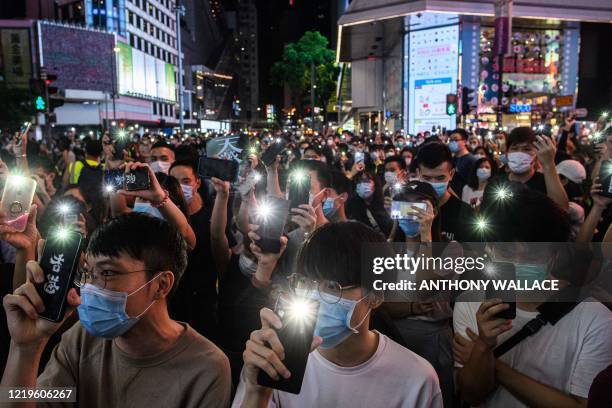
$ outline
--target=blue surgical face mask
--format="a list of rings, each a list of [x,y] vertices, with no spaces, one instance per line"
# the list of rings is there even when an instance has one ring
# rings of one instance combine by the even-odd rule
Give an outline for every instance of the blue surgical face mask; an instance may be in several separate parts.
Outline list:
[[[357,328],[361,326],[369,314],[369,311],[355,327],[351,327],[351,319],[357,304],[366,297],[356,300],[351,300],[342,298],[338,301],[334,303],[330,303],[325,294],[321,295],[317,290],[307,297],[319,301],[319,309],[316,326],[313,335],[322,337],[323,341],[320,347],[324,349],[332,348],[340,344],[353,334],[358,332]]]
[[[525,280],[528,284],[532,284],[537,281],[538,282],[544,281],[548,274],[548,264],[524,263],[514,263],[515,267],[517,280]]]
[[[398,219],[398,224],[401,229],[407,237],[414,238],[418,236],[420,232],[420,226],[418,221],[406,219],[400,219],[399,221]]]
[[[453,140],[449,142],[448,146],[451,152],[451,153],[455,153],[459,151],[459,144],[458,142]]]
[[[331,197],[327,197],[323,203],[322,208],[323,213],[326,218],[329,219],[334,217],[338,211],[338,210],[335,206],[335,199]]]
[[[149,214],[151,216],[156,218],[165,219],[159,210],[151,205],[150,203],[136,202],[133,209],[134,212],[137,212]]]
[[[155,300],[141,313],[137,316],[133,317],[128,316],[126,310],[127,298],[140,290],[157,278],[160,273],[143,285],[130,293],[103,289],[88,283],[81,287],[80,291],[81,303],[77,309],[79,316],[79,320],[87,332],[96,337],[109,338],[115,338],[122,335],[132,328],[155,302]]]
[[[429,182],[429,183],[434,189],[438,197],[442,197],[445,193],[447,190],[448,186],[448,182]]]
[[[192,200],[193,196],[193,189],[191,185],[185,184],[181,184],[181,188],[183,192],[184,197],[187,203],[188,203]]]
[[[491,175],[491,170],[486,168],[478,168],[476,171],[477,178],[481,181],[485,181],[489,179]]]
[[[374,187],[372,183],[368,182],[360,182],[362,183],[358,183],[356,187],[356,191],[357,195],[363,199],[367,199],[371,197],[373,195],[374,191]]]

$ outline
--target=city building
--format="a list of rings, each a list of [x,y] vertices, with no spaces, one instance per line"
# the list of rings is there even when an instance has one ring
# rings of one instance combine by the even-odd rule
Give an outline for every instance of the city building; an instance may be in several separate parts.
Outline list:
[[[234,32],[234,40],[240,51],[237,55],[237,65],[236,72],[239,78],[238,95],[234,101],[235,107],[235,111],[239,112],[239,118],[241,122],[253,122],[258,120],[262,109],[258,110],[259,104],[259,72],[258,49],[258,20],[257,11],[254,0],[238,0],[236,13],[237,17],[237,25]]]
[[[580,107],[576,105],[578,90],[581,22],[612,23],[612,4],[605,0],[563,2],[548,0],[531,3],[516,2],[512,8],[512,35],[506,38],[508,51],[503,60],[501,81],[498,75],[499,67],[495,44],[494,0],[444,2],[435,0],[398,2],[390,0],[353,0],[338,21],[337,59],[351,67],[344,72],[341,100],[351,102],[343,116],[347,123],[358,129],[407,129],[410,134],[435,128],[455,128],[458,118],[470,125],[485,127],[497,126],[498,105],[502,106],[502,126],[530,125],[545,116],[554,118],[561,112]],[[446,95],[452,93],[465,98],[464,111],[457,112],[464,117],[446,114]]]

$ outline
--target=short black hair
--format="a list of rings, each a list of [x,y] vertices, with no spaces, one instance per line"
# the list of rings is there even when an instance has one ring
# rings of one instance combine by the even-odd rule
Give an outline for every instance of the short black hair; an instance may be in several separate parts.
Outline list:
[[[191,168],[193,172],[196,177],[198,176],[196,165],[190,160],[178,160],[174,162],[173,162],[169,169],[169,173],[173,168],[180,166],[183,166]]]
[[[365,244],[386,243],[385,237],[373,229],[358,221],[340,221],[326,224],[316,229],[303,244],[298,254],[296,271],[302,275],[317,280],[328,280],[337,282],[342,286],[358,285],[364,288],[372,288],[371,283],[368,279],[370,276],[373,280],[374,275],[370,273],[362,274],[362,252]]]
[[[303,160],[299,163],[302,165],[302,168],[308,171],[314,171],[319,182],[322,188],[331,187],[331,178],[330,169],[328,165],[320,161],[314,160]]]
[[[199,155],[196,147],[192,144],[185,144],[178,146],[175,150],[175,157],[176,161],[187,161],[192,163],[192,166],[195,166],[197,164]]]
[[[423,166],[430,169],[435,168],[447,161],[452,168],[453,166],[453,159],[452,154],[449,149],[445,144],[438,142],[429,142],[422,145],[418,151],[416,158],[417,166]]]
[[[404,159],[400,156],[398,155],[394,155],[386,158],[385,158],[384,162],[383,167],[387,165],[388,163],[395,162],[400,166],[400,169],[405,170],[407,169],[406,163]]]
[[[466,130],[465,130],[461,128],[456,128],[450,132],[450,135],[455,134],[455,133],[460,135],[462,139],[467,141],[469,136]]]
[[[330,172],[330,181],[331,179],[330,187],[334,189],[337,194],[341,194],[346,193],[350,195],[351,191],[351,182],[342,171],[333,168]]]
[[[536,135],[531,127],[524,126],[522,127],[517,127],[512,130],[508,136],[506,142],[506,149],[508,150],[513,144],[528,143],[533,144],[536,140]]]
[[[151,149],[160,148],[167,148],[173,151],[174,153],[175,149],[172,145],[171,145],[164,141],[158,141],[152,145]]]
[[[98,227],[90,237],[87,253],[93,256],[101,255],[115,258],[124,255],[143,262],[150,278],[154,277],[156,272],[170,270],[176,275],[172,292],[176,289],[187,265],[187,246],[184,240],[175,227],[164,220],[141,213],[133,212],[123,214]]]
[[[86,143],[85,149],[86,153],[87,154],[94,157],[98,157],[102,154],[103,148],[101,140],[95,140],[91,139],[93,140],[88,140]]]

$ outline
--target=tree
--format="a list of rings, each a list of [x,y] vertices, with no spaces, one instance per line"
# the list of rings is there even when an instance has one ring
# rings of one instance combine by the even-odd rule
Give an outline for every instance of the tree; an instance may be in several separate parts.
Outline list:
[[[290,43],[285,46],[281,59],[274,64],[271,69],[271,81],[273,85],[288,85],[293,93],[301,95],[310,90],[312,65],[314,65],[315,71],[316,98],[315,105],[322,105],[326,112],[328,103],[335,90],[339,69],[335,63],[335,52],[328,48],[330,42],[317,31],[308,31],[295,43]]]
[[[0,127],[18,128],[24,121],[31,120],[33,115],[35,114],[33,103],[35,97],[32,92],[26,89],[12,88],[0,83]]]

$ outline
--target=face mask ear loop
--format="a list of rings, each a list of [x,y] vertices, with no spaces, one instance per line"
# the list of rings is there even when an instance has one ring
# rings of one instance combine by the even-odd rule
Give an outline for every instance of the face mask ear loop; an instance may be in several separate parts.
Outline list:
[[[149,284],[154,280],[158,278],[157,277],[161,276],[161,273],[159,273],[144,284],[138,288],[127,295],[128,297],[135,293],[139,291],[143,288]]]
[[[356,329],[358,328],[364,323],[366,319],[369,315],[372,309],[369,309],[365,316],[362,319],[358,324],[353,327],[349,327],[349,328],[354,334],[358,334],[360,332]],[[356,308],[356,305],[369,296],[369,293],[356,302],[355,306]]]

